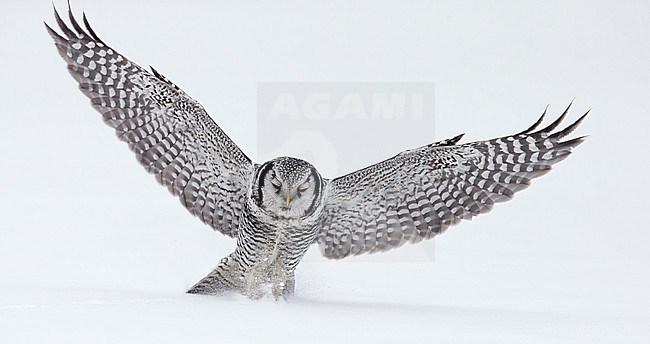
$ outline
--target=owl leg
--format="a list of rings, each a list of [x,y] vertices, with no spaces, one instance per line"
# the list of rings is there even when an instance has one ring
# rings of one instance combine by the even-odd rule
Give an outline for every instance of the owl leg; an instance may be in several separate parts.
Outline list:
[[[273,284],[273,294],[276,301],[281,295],[285,300],[289,297],[295,292],[295,275],[292,273],[288,275],[284,275],[281,282],[277,282]]]
[[[194,294],[208,294],[217,295],[232,291],[241,291],[241,286],[239,282],[237,271],[236,261],[231,254],[223,259],[217,267],[212,272],[197,283],[188,290],[187,293]]]
[[[282,293],[284,298],[286,298],[294,294],[295,292],[295,275],[292,274],[286,282]]]

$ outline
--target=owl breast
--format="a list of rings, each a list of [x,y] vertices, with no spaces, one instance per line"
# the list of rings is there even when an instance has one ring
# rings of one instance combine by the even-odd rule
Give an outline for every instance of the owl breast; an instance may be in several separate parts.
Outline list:
[[[280,284],[292,279],[297,266],[311,244],[315,242],[318,232],[318,214],[305,219],[283,219],[273,218],[267,214],[259,211],[254,204],[248,203],[244,210],[244,215],[239,227],[236,250],[234,254],[239,263],[240,278],[243,283],[242,287],[250,295],[254,294],[265,284]]]

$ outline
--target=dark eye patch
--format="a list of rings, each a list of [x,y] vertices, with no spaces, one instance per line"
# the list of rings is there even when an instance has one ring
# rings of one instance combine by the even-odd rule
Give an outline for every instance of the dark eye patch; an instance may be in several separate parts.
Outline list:
[[[263,202],[263,194],[262,190],[267,179],[267,173],[273,173],[272,169],[275,163],[271,162],[267,162],[261,165],[257,173],[256,179],[257,189],[253,193],[253,197],[258,205],[261,206]]]

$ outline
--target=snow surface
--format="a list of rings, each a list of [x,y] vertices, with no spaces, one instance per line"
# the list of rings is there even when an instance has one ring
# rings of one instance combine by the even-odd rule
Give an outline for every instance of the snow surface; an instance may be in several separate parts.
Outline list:
[[[555,115],[575,96],[573,119],[591,107],[591,115],[574,134],[591,136],[573,155],[510,202],[497,206],[492,213],[451,228],[433,241],[378,255],[327,262],[314,246],[297,270],[297,296],[289,302],[266,299],[256,302],[237,296],[217,298],[183,293],[233,250],[234,241],[215,233],[191,216],[135,162],[128,150],[103,123],[68,74],[41,22],[54,23],[49,3],[41,1],[5,1],[0,12],[2,81],[0,92],[0,343],[193,343],[198,342],[371,343],[650,343],[650,233],[647,134],[650,123],[650,37],[649,2],[393,1],[324,0],[305,2],[159,1],[155,2],[74,0],[76,13],[86,12],[99,36],[142,66],[151,64],[195,98],[250,157],[259,162],[257,127],[256,83],[270,81],[435,82],[435,124],[430,137],[392,132],[393,121],[381,125],[391,139],[391,148],[355,158],[359,168],[413,147],[466,132],[465,140],[476,140],[519,131],[531,124],[547,104]],[[328,178],[347,171],[333,171],[336,161],[320,157],[311,161]],[[367,137],[337,135],[349,147],[378,144]],[[301,121],[287,123],[300,130]],[[363,129],[364,122],[348,123]]]
[[[4,343],[31,342],[82,342],[105,343],[141,342],[149,343],[208,342],[287,342],[294,343],[354,341],[380,343],[410,342],[417,343],[577,343],[581,342],[598,343],[645,342],[650,335],[648,325],[647,271],[606,267],[566,265],[543,268],[522,265],[490,266],[474,271],[436,263],[365,263],[307,263],[301,266],[297,296],[287,302],[266,298],[254,303],[241,296],[212,297],[183,294],[183,289],[164,291],[132,290],[84,286],[46,287],[8,283],[1,283],[0,310],[4,320],[0,323],[0,336]],[[634,282],[622,286],[621,281]]]

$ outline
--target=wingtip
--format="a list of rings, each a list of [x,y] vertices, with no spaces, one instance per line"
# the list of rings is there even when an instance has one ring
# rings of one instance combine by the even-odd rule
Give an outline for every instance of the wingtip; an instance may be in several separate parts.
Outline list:
[[[53,7],[55,19],[60,28],[67,37],[69,39],[78,38],[78,37],[66,24],[62,19],[56,7],[53,2]]]
[[[70,0],[68,0],[68,15],[70,22],[76,32],[83,37],[88,35],[85,31],[79,24],[74,15],[72,11]]]
[[[543,112],[536,122],[528,128],[525,130],[515,135],[515,136],[519,135],[523,135],[531,133],[534,130],[542,123],[547,113],[549,106],[548,104],[547,104]]]
[[[65,40],[62,36],[57,33],[48,23],[44,21],[43,23],[48,33],[55,41],[60,40]]]
[[[574,122],[562,130],[552,135],[551,137],[558,139],[558,140],[565,137],[574,131],[584,120],[589,114],[591,110],[591,109],[587,111]],[[583,141],[586,136],[581,136],[579,141]]]
[[[101,39],[99,37],[93,29],[90,24],[87,18],[85,11],[83,12],[82,13],[82,21],[88,32],[91,37],[98,42],[104,45],[106,45],[106,43]]]
[[[535,132],[535,134],[542,133],[548,133],[552,131],[560,125],[561,123],[566,117],[573,104],[573,99],[558,118],[546,127]]]

